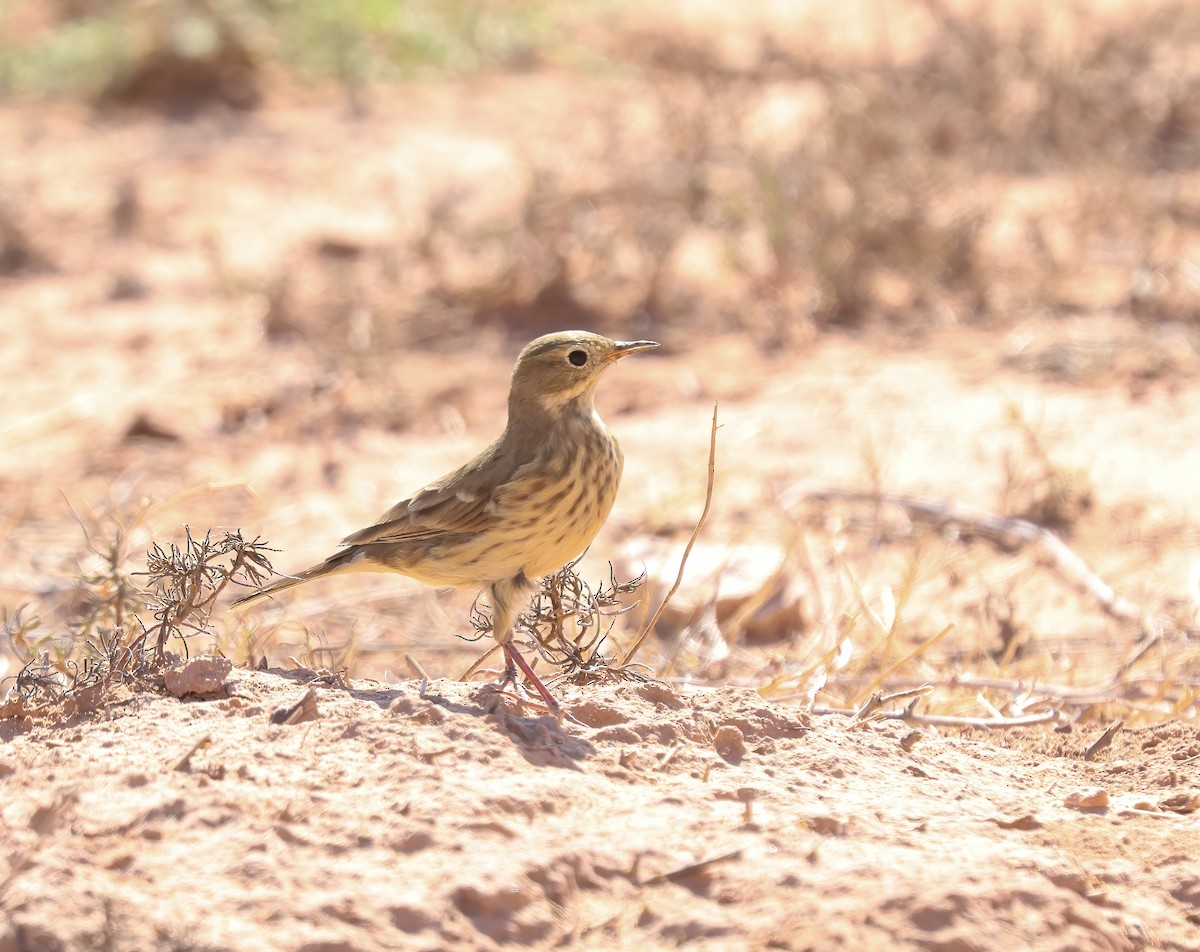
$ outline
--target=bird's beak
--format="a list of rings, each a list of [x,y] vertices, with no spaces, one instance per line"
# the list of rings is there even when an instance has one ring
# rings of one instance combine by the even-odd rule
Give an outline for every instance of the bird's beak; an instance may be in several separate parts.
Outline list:
[[[607,356],[607,361],[614,361],[620,358],[648,350],[656,348],[660,346],[658,342],[650,341],[615,341],[612,351]]]

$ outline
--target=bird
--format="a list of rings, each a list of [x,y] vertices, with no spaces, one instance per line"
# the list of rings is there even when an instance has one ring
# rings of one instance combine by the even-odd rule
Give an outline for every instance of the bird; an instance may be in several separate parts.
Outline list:
[[[623,469],[623,451],[593,405],[597,386],[604,373],[622,358],[658,347],[654,340],[617,341],[588,331],[574,330],[541,335],[521,350],[511,376],[506,425],[499,438],[470,461],[391,507],[373,524],[344,538],[340,549],[321,562],[291,576],[283,576],[232,603],[239,608],[313,580],[356,571],[395,572],[434,586],[485,591],[492,611],[492,633],[503,649],[506,664],[500,685],[519,685],[518,669],[556,717],[561,707],[512,642],[521,601],[538,580],[558,570],[588,549],[612,510]]]

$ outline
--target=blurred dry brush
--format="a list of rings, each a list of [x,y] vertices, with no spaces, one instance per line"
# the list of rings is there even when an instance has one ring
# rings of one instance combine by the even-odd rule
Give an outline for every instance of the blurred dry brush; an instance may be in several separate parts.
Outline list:
[[[10,38],[0,42],[0,91],[29,96],[61,96],[89,100],[102,109],[134,107],[185,119],[215,107],[243,112],[261,106],[274,80],[340,85],[351,108],[364,109],[375,85],[399,80],[469,74],[486,69],[520,68],[536,58],[535,47],[553,41],[555,21],[545,0],[517,0],[498,5],[468,0],[368,3],[352,0],[299,3],[277,0],[41,0],[0,8],[0,21]]]
[[[306,345],[325,368],[370,377],[386,372],[400,347],[443,348],[488,332],[520,340],[566,324],[623,329],[680,347],[707,333],[738,330],[765,346],[800,345],[826,329],[883,326],[917,338],[950,324],[1009,324],[1028,314],[1101,313],[1182,326],[1193,352],[1199,347],[1200,278],[1187,253],[1200,227],[1200,204],[1188,180],[1200,161],[1200,14],[1184,0],[1097,16],[1089,5],[994,5],[918,0],[935,31],[915,56],[882,47],[864,59],[809,38],[760,37],[755,54],[734,64],[691,36],[637,23],[597,31],[585,12],[568,16],[537,0],[502,4],[288,4],[257,0],[64,0],[52,5],[42,61],[70,60],[69,40],[110,53],[93,71],[109,78],[91,93],[101,110],[136,105],[166,113],[252,108],[272,101],[271,75],[344,85],[354,109],[369,117],[374,93],[413,75],[499,74],[544,63],[570,65],[568,49],[609,78],[620,77],[623,108],[581,113],[570,162],[543,141],[518,143],[513,174],[447,186],[415,213],[396,195],[381,194],[397,221],[395,238],[327,235],[297,242],[275,273],[246,277],[212,249],[213,281],[233,301],[255,296],[269,340]],[[0,269],[54,266],[15,202],[0,204]],[[38,48],[0,43],[0,88],[20,90]],[[479,215],[479,195],[502,187],[516,192],[502,210]]]
[[[1196,208],[1180,180],[1164,190],[1159,174],[1194,170],[1200,154],[1200,79],[1184,54],[1200,41],[1200,19],[1189,4],[1166,5],[1136,23],[1092,17],[1086,7],[1018,11],[1016,25],[1003,26],[983,8],[956,13],[931,0],[925,4],[939,24],[938,37],[917,60],[854,66],[769,45],[757,70],[731,75],[662,39],[656,61],[689,75],[707,92],[699,106],[706,118],[685,126],[697,130],[731,129],[723,140],[679,151],[703,169],[688,174],[691,181],[737,181],[748,154],[754,179],[722,195],[710,187],[708,211],[728,233],[743,223],[766,228],[769,252],[759,290],[779,292],[812,281],[809,300],[817,324],[859,325],[873,318],[919,330],[947,323],[1011,319],[1012,307],[1054,307],[1058,280],[1071,269],[1095,264],[1102,250],[1131,276],[1150,268],[1169,284],[1138,303],[1140,317],[1188,319],[1177,294],[1194,303],[1197,289],[1179,269],[1183,256],[1162,239],[1194,225]],[[793,98],[792,107],[811,116],[801,129],[767,123],[757,149],[735,149],[733,134],[770,89]],[[1068,177],[1032,215],[1018,217],[1022,181]],[[1041,253],[1042,230],[1057,227],[1072,237],[1052,254]],[[720,213],[749,198],[742,222]],[[997,233],[1015,224],[1024,232],[1000,243]],[[1132,211],[1126,189],[1138,196]]]
[[[435,195],[416,234],[399,244],[371,246],[324,239],[306,247],[267,284],[267,332],[274,338],[297,337],[319,346],[328,361],[352,353],[366,372],[407,341],[439,346],[422,327],[447,340],[496,327],[516,340],[565,324],[624,328],[681,346],[708,332],[741,331],[765,346],[802,343],[829,327],[883,326],[917,337],[951,324],[1007,325],[1027,314],[1114,313],[1145,322],[1178,322],[1196,350],[1200,282],[1186,252],[1200,222],[1200,207],[1187,179],[1200,161],[1200,76],[1189,64],[1200,41],[1200,18],[1189,4],[1160,4],[1150,16],[1092,17],[1085,7],[1023,9],[1007,21],[982,9],[956,10],[925,0],[939,35],[917,59],[847,63],[815,48],[795,51],[765,40],[756,64],[735,68],[662,32],[640,37],[625,50],[639,77],[630,99],[653,120],[635,122],[619,111],[580,118],[599,173],[585,182],[543,150],[529,149],[513,211],[481,222],[472,217],[473,185]]]
[[[820,490],[808,492],[787,507],[791,517],[803,523],[804,540],[786,564],[803,578],[805,620],[801,636],[752,652],[733,642],[723,670],[696,671],[703,678],[752,687],[765,697],[803,703],[813,711],[851,715],[857,723],[885,715],[917,725],[1005,729],[1033,723],[1058,723],[1064,727],[1118,717],[1132,725],[1195,715],[1200,690],[1195,615],[1172,616],[1162,605],[1149,608],[1125,600],[1052,531],[1023,518],[994,515],[931,500],[885,493]],[[1070,603],[1070,617],[1044,611],[1047,601]]]
[[[1075,526],[1096,507],[1097,489],[1090,475],[1085,469],[1065,465],[1056,459],[1050,447],[1043,421],[1031,420],[1014,402],[1005,407],[1005,423],[1015,436],[1015,443],[1005,454],[1002,486],[1000,492],[1000,509],[1006,516],[1029,521],[1066,537],[1070,536]]]

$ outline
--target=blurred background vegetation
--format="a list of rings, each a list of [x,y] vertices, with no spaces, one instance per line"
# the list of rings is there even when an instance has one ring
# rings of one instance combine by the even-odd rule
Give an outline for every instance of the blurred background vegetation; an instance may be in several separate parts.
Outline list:
[[[603,182],[582,182],[531,145],[522,201],[488,236],[455,232],[453,197],[432,210],[430,226],[403,254],[426,259],[443,238],[476,246],[502,240],[512,249],[499,276],[455,282],[432,276],[420,306],[452,322],[512,324],[520,337],[541,328],[550,312],[613,327],[636,320],[645,332],[685,320],[691,330],[730,326],[771,344],[808,340],[824,327],[875,323],[917,334],[952,324],[1011,322],[1033,313],[1101,313],[1194,327],[1200,299],[1196,168],[1200,151],[1200,8],[1189,2],[994,5],[937,0],[866,2],[846,11],[860,37],[809,2],[746,8],[735,22],[711,4],[681,4],[650,11],[614,0],[559,5],[537,0],[450,0],[443,2],[252,0],[8,0],[0,5],[0,95],[12,102],[71,99],[104,113],[139,108],[177,119],[223,110],[245,113],[337,89],[351,115],[368,115],[396,83],[459,81],[541,72],[608,90],[610,141],[600,159],[611,171]],[[378,329],[405,324],[386,276],[361,274],[316,307],[297,307],[298,288],[273,289],[323,328],[365,311]],[[630,149],[627,116],[639,108],[651,114],[650,131]],[[279,318],[295,331],[304,319]]]
[[[494,69],[520,68],[561,40],[553,4],[535,0],[498,4],[477,0],[448,0],[444,3],[379,0],[129,0],[53,0],[47,3],[7,0],[0,7],[5,27],[0,62],[0,80],[7,95],[93,98],[126,79],[151,57],[173,56],[198,63],[236,54],[252,72],[275,68],[306,84],[336,82],[354,86],[409,80],[449,78]]]

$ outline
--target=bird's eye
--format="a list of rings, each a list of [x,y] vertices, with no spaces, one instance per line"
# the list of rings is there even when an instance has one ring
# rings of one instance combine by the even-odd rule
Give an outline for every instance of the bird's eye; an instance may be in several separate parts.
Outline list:
[[[568,359],[571,364],[577,367],[580,367],[586,364],[588,359],[588,354],[582,350],[574,350],[568,355]]]

